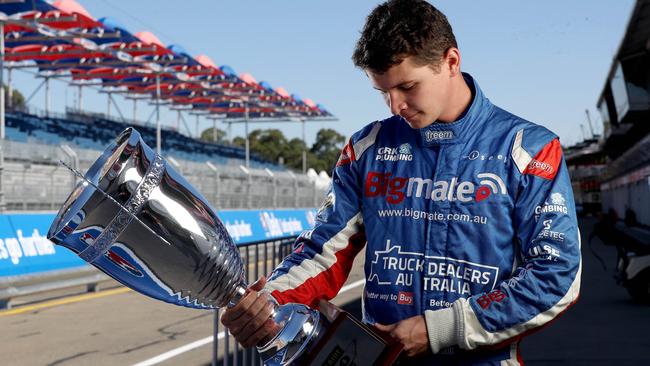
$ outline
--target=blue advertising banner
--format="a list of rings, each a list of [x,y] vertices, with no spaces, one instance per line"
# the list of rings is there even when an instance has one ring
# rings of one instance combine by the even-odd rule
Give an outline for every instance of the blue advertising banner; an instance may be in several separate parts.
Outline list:
[[[67,269],[87,265],[70,250],[55,245],[46,238],[49,227],[55,217],[55,213],[49,214],[20,214],[0,215],[0,277],[23,275],[56,270]],[[226,210],[217,212],[235,242],[239,244],[256,241],[294,235],[299,235],[302,231],[310,229],[314,224],[316,209],[296,209],[292,210]]]
[[[57,247],[46,238],[49,227],[55,216],[54,214],[14,214],[10,215],[0,215],[0,277],[11,276],[84,266],[85,262],[78,258],[73,252],[61,247]]]

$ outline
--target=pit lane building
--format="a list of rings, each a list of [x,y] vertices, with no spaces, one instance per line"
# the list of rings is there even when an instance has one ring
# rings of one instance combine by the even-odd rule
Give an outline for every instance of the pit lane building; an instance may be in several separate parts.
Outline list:
[[[603,212],[614,209],[620,218],[633,211],[639,223],[650,226],[650,4],[650,0],[638,0],[632,12],[623,40],[613,61],[603,89],[597,105],[603,121],[604,131],[602,150],[608,160],[602,174],[600,186]]]

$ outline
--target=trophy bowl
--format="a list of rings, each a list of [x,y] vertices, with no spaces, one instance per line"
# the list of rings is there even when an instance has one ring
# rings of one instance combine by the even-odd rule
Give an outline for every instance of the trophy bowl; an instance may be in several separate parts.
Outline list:
[[[59,211],[48,232],[50,240],[75,252],[78,256],[121,283],[147,296],[173,304],[200,309],[213,309],[236,305],[247,289],[242,261],[236,246],[214,210],[205,198],[188,183],[176,170],[144,143],[139,133],[134,128],[128,128],[111,143],[78,183]],[[287,365],[297,360],[327,325],[318,312],[300,304],[288,304],[280,306],[272,300],[274,308],[272,318],[282,328],[264,345],[257,348],[265,365]]]

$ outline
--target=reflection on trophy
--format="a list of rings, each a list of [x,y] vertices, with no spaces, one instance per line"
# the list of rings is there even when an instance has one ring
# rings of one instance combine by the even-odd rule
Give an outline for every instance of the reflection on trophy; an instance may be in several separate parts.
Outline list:
[[[77,255],[125,285],[148,296],[174,304],[201,309],[213,309],[238,304],[247,287],[243,271],[243,264],[236,247],[214,210],[196,190],[160,156],[145,144],[136,130],[129,128],[119,135],[92,166],[65,202],[48,232],[49,239],[74,251]],[[281,325],[279,332],[263,346],[257,348],[265,365],[286,365],[304,360],[307,348],[328,349],[325,340],[331,338],[335,318],[324,316],[302,304],[279,305],[274,303],[273,321]]]

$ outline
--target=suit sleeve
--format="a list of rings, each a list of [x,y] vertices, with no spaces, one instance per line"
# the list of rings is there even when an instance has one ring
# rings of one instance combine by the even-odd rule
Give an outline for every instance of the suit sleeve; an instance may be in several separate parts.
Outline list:
[[[345,147],[333,172],[330,189],[316,217],[315,226],[310,230],[302,233],[296,242],[294,251],[273,271],[265,288],[280,303],[301,303],[316,308],[320,299],[328,300],[336,296],[349,274],[355,257],[365,245],[366,241],[360,209],[360,188],[356,170],[356,159],[351,139]]]
[[[522,146],[521,147],[523,130],[518,133],[513,150],[513,157],[521,178],[515,198],[515,205],[512,219],[516,234],[515,243],[518,247],[520,262],[510,278],[502,282],[492,291],[457,300],[451,308],[435,311],[427,311],[425,315],[432,350],[436,352],[448,346],[457,345],[464,349],[474,349],[481,346],[503,345],[512,342],[552,320],[570,307],[578,299],[581,270],[580,237],[575,211],[571,183],[559,141],[555,138],[550,141],[532,158]]]

